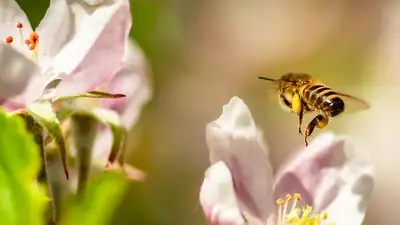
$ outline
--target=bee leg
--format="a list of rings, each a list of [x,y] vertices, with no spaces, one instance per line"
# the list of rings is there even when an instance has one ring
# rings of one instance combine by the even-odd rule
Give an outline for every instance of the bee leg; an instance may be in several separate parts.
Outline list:
[[[305,137],[304,142],[305,140],[305,146],[308,146],[308,142],[307,139],[313,132],[315,128],[316,127],[321,129],[323,128],[327,125],[329,121],[329,117],[320,114],[313,118],[313,119],[308,125],[305,133]]]
[[[295,94],[292,99],[292,111],[296,113],[297,114],[299,119],[298,124],[298,128],[299,134],[302,134],[301,128],[303,117],[304,111],[303,102],[301,100],[299,95],[297,94]]]
[[[304,111],[303,107],[302,106],[300,113],[298,115],[298,120],[299,118],[298,123],[298,130],[300,135],[302,135],[302,131],[301,128],[303,119]]]
[[[287,100],[283,94],[280,94],[280,99],[283,104],[291,109],[292,108],[292,104]]]

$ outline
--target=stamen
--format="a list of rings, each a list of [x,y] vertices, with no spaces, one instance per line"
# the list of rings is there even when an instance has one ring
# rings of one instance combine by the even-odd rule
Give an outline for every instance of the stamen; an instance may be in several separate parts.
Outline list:
[[[29,46],[29,50],[33,51],[34,49],[35,51],[36,45],[34,44],[30,44]]]
[[[311,214],[312,210],[312,207],[308,205],[307,205],[303,207],[303,215],[301,216],[307,217]]]
[[[293,196],[294,199],[293,204],[291,208],[290,212],[294,211],[294,209],[296,209],[297,204],[301,199],[301,195],[298,193],[294,193]]]
[[[38,54],[39,37],[39,36],[36,32],[32,32],[29,37],[29,41],[30,43],[29,48],[32,52],[33,57],[36,57]]]
[[[279,206],[278,217],[278,221],[277,225],[281,225],[282,223],[282,217],[283,213],[282,206],[284,204],[284,200],[281,198],[280,198],[276,200],[277,205]]]
[[[22,27],[23,29],[23,24],[22,22],[18,22],[16,25],[16,26],[19,30],[19,32],[21,44],[23,47],[23,39],[24,33],[23,35],[23,31]]]
[[[285,199],[286,197],[286,199],[283,209],[283,215],[289,214],[287,212],[288,203],[291,201],[292,197],[290,194],[286,194]],[[284,220],[284,218],[281,219]]]
[[[320,213],[312,213],[312,207],[308,205],[302,207],[301,209],[296,206],[301,199],[301,195],[297,193],[293,194],[294,195],[286,194],[285,199],[281,198],[276,201],[277,205],[279,205],[278,219],[277,224],[280,225],[320,225],[328,218],[328,214],[325,210]],[[287,207],[290,202],[294,198],[291,210],[287,213]],[[325,223],[323,224],[336,225],[335,223]]]
[[[20,29],[23,28],[23,23],[22,22],[18,22],[16,25],[16,27]]]
[[[37,45],[39,41],[39,34],[38,36],[37,32],[32,32],[29,37],[30,42],[33,44]]]
[[[322,211],[321,214],[321,218],[322,220],[326,220],[328,217],[328,213],[326,211]]]
[[[13,41],[13,37],[11,36],[7,36],[5,39],[5,43],[7,44],[11,44]]]

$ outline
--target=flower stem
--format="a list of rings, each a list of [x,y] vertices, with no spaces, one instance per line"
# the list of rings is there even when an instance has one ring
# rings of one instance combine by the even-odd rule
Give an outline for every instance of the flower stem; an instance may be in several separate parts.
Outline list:
[[[34,140],[39,148],[41,157],[41,164],[39,173],[37,178],[39,183],[45,183],[47,186],[49,196],[51,200],[51,206],[49,210],[52,216],[48,224],[54,224],[58,221],[59,217],[61,203],[60,199],[53,195],[54,189],[52,183],[49,179],[49,175],[47,167],[47,159],[44,146],[43,133],[43,128],[40,124],[35,121],[33,117],[26,113],[17,114],[24,120],[26,125],[26,129],[34,136]]]
[[[82,194],[86,186],[89,176],[92,163],[92,149],[95,137],[96,137],[98,121],[91,116],[84,114],[77,113],[72,116],[72,125],[75,144],[76,149],[77,153],[78,165],[78,195]]]

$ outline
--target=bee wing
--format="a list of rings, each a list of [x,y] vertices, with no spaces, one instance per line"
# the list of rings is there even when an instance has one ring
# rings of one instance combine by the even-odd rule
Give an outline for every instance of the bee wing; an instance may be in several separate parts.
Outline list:
[[[345,104],[345,108],[344,112],[347,113],[352,113],[366,110],[370,108],[370,105],[365,101],[359,98],[343,93],[337,93],[343,100]]]

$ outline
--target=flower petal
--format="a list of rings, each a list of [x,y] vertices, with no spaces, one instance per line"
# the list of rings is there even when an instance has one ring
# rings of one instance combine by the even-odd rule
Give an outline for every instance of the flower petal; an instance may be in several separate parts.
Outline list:
[[[131,25],[131,18],[129,1],[125,0],[118,0],[110,4],[99,5],[91,14],[83,18],[80,22],[79,29],[71,40],[60,52],[55,58],[52,67],[48,70],[49,81],[53,80],[54,74],[62,76],[63,81],[56,87],[56,95],[61,96],[70,95],[95,89],[106,82],[116,74],[122,65],[122,61],[129,32]]]
[[[141,112],[142,107],[150,100],[152,94],[150,84],[148,68],[145,58],[141,50],[131,41],[127,45],[126,54],[124,58],[124,63],[122,68],[112,80],[108,83],[106,88],[107,92],[112,93],[125,94],[127,97],[116,99],[106,99],[102,101],[103,107],[114,110],[119,114],[124,125],[127,129],[131,128],[136,122]]]
[[[351,224],[361,224],[365,215],[366,202],[372,193],[372,189],[374,184],[373,173],[373,167],[367,151],[356,145],[350,138],[342,137],[336,137],[331,133],[318,136],[308,147],[302,149],[294,154],[291,158],[280,170],[277,174],[276,179],[275,194],[280,195],[292,192],[302,192],[306,195],[306,199],[302,203],[307,204],[311,204],[316,211],[327,210],[329,215],[329,220],[338,224],[350,225]]]
[[[73,29],[72,13],[69,6],[65,0],[51,0],[50,5],[44,17],[41,21],[39,25],[36,30],[40,38],[40,42],[38,60],[42,68],[46,68],[51,62],[52,57],[54,57],[60,50],[69,39]]]
[[[14,40],[13,41],[12,46],[16,48],[20,52],[26,55],[29,51],[24,42],[24,37],[21,38],[20,30],[16,26],[17,22],[22,22],[23,26],[23,35],[29,35],[32,31],[30,23],[27,17],[23,11],[19,6],[15,0],[0,0],[0,37],[3,41],[7,36],[12,36]]]
[[[271,165],[269,164],[267,149],[263,144],[261,137],[261,132],[257,129],[249,110],[243,101],[237,97],[233,97],[228,104],[224,106],[222,115],[215,121],[207,125],[206,134],[207,142],[210,152],[210,157],[211,163],[215,163],[221,160],[227,165],[232,174],[236,195],[240,204],[241,210],[265,222],[273,210],[273,199],[272,186],[273,182]]]
[[[236,199],[235,194],[233,187],[232,178],[229,170],[227,166],[221,161],[220,161],[209,167],[205,173],[205,177],[201,187],[200,194],[200,202],[206,217],[212,224],[225,225],[245,225],[244,220],[239,210],[238,203]]]
[[[21,108],[25,105],[24,103],[23,94],[28,85],[33,77],[38,75],[39,69],[33,61],[29,59],[9,45],[1,43],[0,44],[0,102],[4,104],[8,108],[11,110]]]
[[[102,101],[102,107],[113,110],[119,114],[122,125],[124,127],[128,130],[133,127],[140,115],[142,108],[151,98],[151,91],[148,70],[147,63],[142,52],[133,42],[128,42],[127,49],[124,59],[124,64],[122,68],[113,79],[109,82],[105,88],[107,92],[125,94],[127,97],[116,99],[106,99]],[[94,159],[102,160],[106,163],[111,150],[112,142],[112,136],[110,131],[106,129],[101,129],[95,142],[94,149]]]

